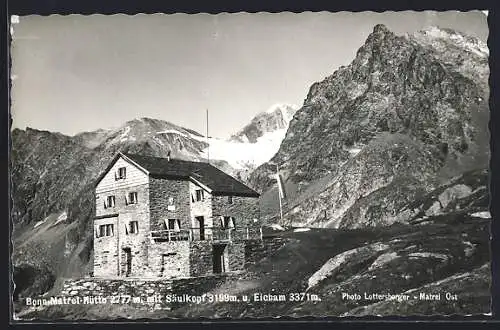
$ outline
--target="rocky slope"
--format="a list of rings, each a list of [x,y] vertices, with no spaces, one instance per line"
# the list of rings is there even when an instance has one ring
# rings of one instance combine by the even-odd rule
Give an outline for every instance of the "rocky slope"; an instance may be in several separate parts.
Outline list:
[[[385,227],[377,227],[346,230],[314,229],[304,232],[285,233],[286,243],[250,268],[247,274],[225,283],[211,293],[222,292],[251,295],[255,292],[277,294],[288,294],[292,292],[306,292],[310,295],[316,295],[322,301],[302,301],[230,303],[191,305],[174,312],[180,317],[275,317],[280,316],[299,317],[312,316],[321,317],[330,316],[478,314],[490,312],[490,283],[491,279],[489,241],[490,217],[488,207],[489,203],[487,190],[488,174],[486,170],[477,170],[465,174],[445,183],[438,188],[424,195],[416,202],[404,204],[403,209],[418,209],[408,224],[395,224]],[[407,301],[367,299],[363,294],[405,294],[411,297]],[[441,294],[440,300],[427,300],[419,298],[421,294]],[[360,295],[360,299],[345,299],[344,293]],[[456,300],[446,300],[446,292],[456,296]],[[436,204],[447,205],[438,209],[431,206]]]
[[[279,150],[270,162],[280,164],[287,182],[296,193],[288,203],[289,221],[300,217],[299,224],[318,226],[330,225],[335,226],[345,223],[342,219],[359,198],[376,198],[373,194],[379,191],[379,196],[400,196],[398,189],[404,188],[408,200],[432,188],[434,184],[447,180],[468,170],[487,166],[489,151],[487,90],[487,49],[480,41],[451,31],[434,28],[409,36],[397,36],[382,25],[377,25],[357,53],[350,66],[340,68],[322,81],[312,85],[302,107],[295,114]],[[267,191],[273,184],[274,167],[264,163],[249,177],[249,182],[260,191]],[[390,215],[398,205],[380,205],[379,215]],[[400,203],[391,198],[389,204]],[[312,186],[314,193],[307,195]],[[390,170],[396,165],[397,171]]]

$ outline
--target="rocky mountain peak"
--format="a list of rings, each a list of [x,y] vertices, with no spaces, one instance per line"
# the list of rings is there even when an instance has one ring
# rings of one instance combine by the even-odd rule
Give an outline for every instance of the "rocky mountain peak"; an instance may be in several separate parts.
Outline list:
[[[375,36],[395,35],[383,24],[378,24],[374,26],[372,34]]]
[[[298,106],[289,104],[277,103],[268,108],[267,110],[259,113],[249,123],[230,138],[230,141],[256,143],[260,137],[261,138],[268,133],[280,132],[287,129],[290,121],[297,110]]]
[[[438,166],[427,168],[426,178],[435,175],[458,175],[461,171],[477,168],[487,164],[488,107],[484,95],[486,91],[487,75],[477,74],[483,66],[482,58],[467,55],[460,38],[443,37],[443,43],[423,43],[407,37],[395,35],[384,26],[378,24],[360,48],[350,65],[342,67],[323,80],[312,85],[301,109],[296,112],[279,150],[270,162],[280,164],[287,183],[296,188],[298,196],[324,177],[335,177],[347,162],[354,157],[361,157],[360,149],[373,148],[371,141],[385,134],[401,134],[419,143]],[[264,164],[251,174],[249,181],[258,190],[265,191],[271,187],[273,168]],[[336,178],[339,182],[350,181],[350,177]],[[453,46],[436,48],[445,43]],[[341,203],[334,207],[345,207]]]

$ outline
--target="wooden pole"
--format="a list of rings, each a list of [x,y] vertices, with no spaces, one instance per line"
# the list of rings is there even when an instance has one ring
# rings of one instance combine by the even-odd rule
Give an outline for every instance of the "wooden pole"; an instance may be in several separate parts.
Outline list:
[[[210,152],[209,135],[209,131],[208,126],[209,128],[208,117],[208,109],[206,109],[206,142],[208,146],[207,147],[207,162],[210,163]]]
[[[282,205],[281,196],[280,190],[281,190],[280,184],[281,184],[279,176],[279,167],[280,166],[276,165],[277,178],[278,188],[279,208],[280,206],[280,219],[282,223],[283,217],[283,209]]]

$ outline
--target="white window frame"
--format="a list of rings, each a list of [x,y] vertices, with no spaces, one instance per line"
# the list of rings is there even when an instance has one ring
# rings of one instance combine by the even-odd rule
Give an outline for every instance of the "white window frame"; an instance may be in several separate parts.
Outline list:
[[[104,202],[104,208],[114,208],[116,205],[116,200],[114,195],[109,195]]]
[[[205,200],[204,194],[204,190],[202,189],[196,189],[195,192],[195,200],[196,202],[200,202]]]
[[[224,216],[220,219],[222,220],[222,227],[225,229],[231,229],[235,228],[234,217],[230,216]]]
[[[107,237],[114,236],[114,225],[112,224],[103,224],[98,226],[98,237]]]
[[[137,204],[138,202],[138,193],[134,191],[135,192],[129,192],[126,197],[126,201],[127,205],[133,204]]]
[[[167,230],[171,231],[180,232],[181,227],[180,220],[181,219],[168,218],[170,219],[166,219],[165,223]],[[173,222],[173,228],[171,228],[170,223],[172,220]]]
[[[118,175],[117,174],[117,179],[122,179],[122,180],[126,178],[126,167],[120,167],[119,169],[118,167],[117,173]]]
[[[134,220],[129,222],[129,231],[127,231],[131,234],[138,234],[139,232],[138,221]]]

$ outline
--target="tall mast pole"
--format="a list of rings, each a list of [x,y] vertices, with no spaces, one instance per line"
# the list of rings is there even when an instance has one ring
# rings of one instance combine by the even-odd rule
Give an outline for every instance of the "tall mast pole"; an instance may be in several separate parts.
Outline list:
[[[277,163],[276,166],[277,179],[278,187],[278,193],[280,212],[280,218],[282,224],[283,218],[283,212],[281,196],[281,180],[279,176],[279,167]]]
[[[208,107],[206,110],[206,142],[208,146],[207,147],[207,162],[210,163],[210,154],[209,147],[210,149],[209,138],[209,133],[208,126],[209,128],[208,119]]]

